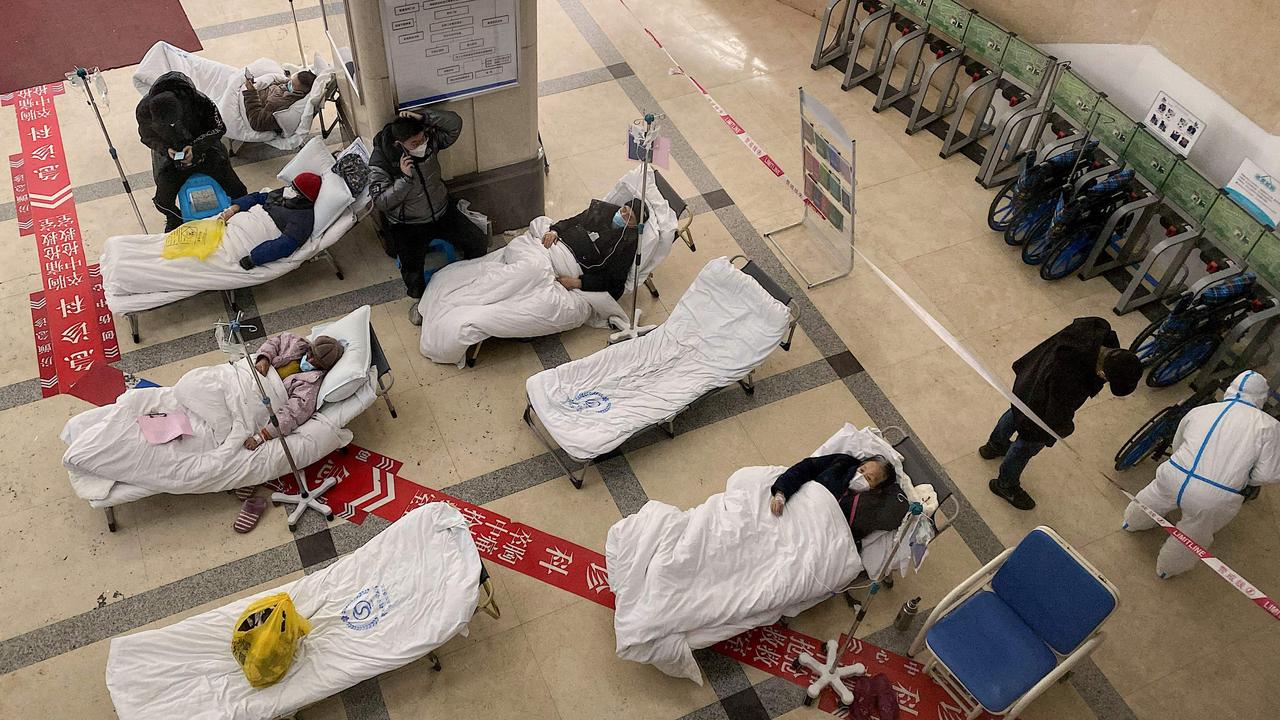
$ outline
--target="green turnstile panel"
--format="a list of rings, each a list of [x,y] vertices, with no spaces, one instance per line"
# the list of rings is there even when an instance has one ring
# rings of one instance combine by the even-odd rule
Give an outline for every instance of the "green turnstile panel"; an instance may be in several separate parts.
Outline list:
[[[957,40],[963,40],[971,15],[971,11],[953,0],[933,0],[928,13],[927,22],[933,28]]]
[[[1271,233],[1264,233],[1260,240],[1255,245],[1247,260],[1248,267],[1256,272],[1263,283],[1273,289],[1280,288],[1280,238]]]
[[[1075,120],[1079,128],[1086,129],[1099,99],[1098,93],[1091,88],[1077,75],[1072,71],[1068,70],[1059,76],[1052,92],[1052,99],[1055,110]]]
[[[1123,156],[1138,127],[1137,123],[1129,118],[1113,104],[1104,98],[1098,101],[1093,126],[1093,135],[1100,143],[1117,157]]]
[[[1247,257],[1255,242],[1266,232],[1264,227],[1247,212],[1228,197],[1223,196],[1213,203],[1203,222],[1205,234],[1219,243],[1221,247],[1242,259]]]
[[[917,19],[923,20],[927,17],[930,5],[933,0],[894,0],[893,4]]]
[[[1161,187],[1177,163],[1178,158],[1164,146],[1162,142],[1143,128],[1138,128],[1128,146],[1122,159],[1125,161],[1155,187]]]
[[[1050,57],[1042,53],[1033,46],[1016,37],[1010,36],[1007,43],[1007,47],[1000,65],[1005,74],[1012,76],[1029,89],[1034,90],[1040,87],[1051,62]]]
[[[1177,162],[1168,176],[1161,190],[1165,201],[1181,209],[1188,217],[1197,222],[1202,222],[1220,194],[1215,186],[1185,162]]]
[[[974,14],[968,20],[968,28],[964,35],[964,45],[971,57],[976,57],[991,67],[997,66],[1002,58],[1010,39],[1010,34],[981,16]]]

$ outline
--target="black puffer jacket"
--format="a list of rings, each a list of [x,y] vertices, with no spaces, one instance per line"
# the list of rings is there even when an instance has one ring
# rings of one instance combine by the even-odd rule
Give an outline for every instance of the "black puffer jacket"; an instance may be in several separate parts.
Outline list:
[[[859,466],[867,460],[840,453],[805,458],[780,475],[771,488],[773,494],[781,494],[788,500],[807,482],[817,482],[835,497],[845,518],[849,519],[852,536],[859,547],[866,536],[878,530],[895,530],[902,522],[910,505],[895,478],[865,492],[855,493],[849,489],[849,483]]]
[[[137,106],[135,112],[141,142],[157,154],[167,158],[169,149],[180,150],[188,145],[192,146],[195,165],[201,163],[210,151],[221,152],[220,141],[226,129],[216,105],[206,96],[197,90],[189,78],[181,72],[173,71],[160,76]],[[151,118],[151,107],[154,96],[163,92],[171,92],[176,96],[182,107],[182,121],[172,125],[157,122]]]
[[[1077,318],[1067,327],[1051,336],[1013,363],[1012,368],[1016,375],[1013,387],[1014,394],[1049,425],[1058,435],[1065,438],[1074,432],[1074,414],[1088,398],[1098,394],[1106,383],[1097,373],[1098,358],[1102,348],[1119,348],[1118,337],[1105,319],[1097,317]],[[1052,446],[1056,440],[1014,407],[1019,438]]]
[[[620,206],[593,199],[587,209],[575,216],[557,222],[550,227],[571,250],[582,268],[581,282],[583,291],[605,291],[617,300],[623,294],[628,274],[631,270],[638,241],[638,230],[634,225],[621,230],[612,225],[612,221]]]
[[[453,144],[460,136],[463,124],[458,114],[445,110],[422,109],[415,111],[423,115],[423,130],[426,134],[428,151],[424,158],[414,158],[414,177],[406,177],[400,170],[399,164],[404,151],[396,142],[389,127],[384,127],[374,138],[372,155],[370,159],[370,191],[375,205],[390,222],[410,224],[431,222],[442,217],[448,208],[448,192],[443,179],[438,153]]]

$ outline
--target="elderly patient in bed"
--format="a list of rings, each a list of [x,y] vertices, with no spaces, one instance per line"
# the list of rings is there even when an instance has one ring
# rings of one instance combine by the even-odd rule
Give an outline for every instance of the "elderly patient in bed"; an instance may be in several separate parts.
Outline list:
[[[815,482],[821,485],[837,499],[843,515],[847,519],[857,547],[861,549],[862,540],[873,532],[895,530],[901,523],[908,509],[908,500],[898,484],[895,466],[881,455],[859,457],[839,453],[805,458],[780,475],[771,488],[773,494],[770,507],[773,516],[781,516],[786,503],[806,482]]]
[[[315,203],[320,191],[322,180],[316,173],[304,172],[297,175],[289,185],[272,191],[251,193],[234,201],[219,217],[225,222],[230,220],[238,213],[261,205],[281,233],[276,238],[262,242],[253,248],[250,254],[240,259],[239,264],[243,269],[248,270],[289,256],[311,237],[314,227]]]
[[[258,350],[255,361],[256,370],[265,377],[273,366],[282,380],[288,397],[286,404],[275,413],[279,423],[275,428],[265,427],[244,440],[244,448],[252,450],[278,435],[288,435],[305,422],[315,413],[320,388],[325,374],[334,367],[343,354],[345,348],[340,341],[328,336],[318,336],[312,344],[302,337],[287,332],[268,338]]]

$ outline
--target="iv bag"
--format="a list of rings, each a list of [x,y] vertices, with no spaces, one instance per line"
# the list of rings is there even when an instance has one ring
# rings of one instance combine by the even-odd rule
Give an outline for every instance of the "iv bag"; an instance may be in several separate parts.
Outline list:
[[[95,67],[92,71],[91,76],[96,90],[98,94],[98,99],[102,109],[109,112],[110,108],[110,102],[108,94],[108,88],[102,73],[99,68]]]

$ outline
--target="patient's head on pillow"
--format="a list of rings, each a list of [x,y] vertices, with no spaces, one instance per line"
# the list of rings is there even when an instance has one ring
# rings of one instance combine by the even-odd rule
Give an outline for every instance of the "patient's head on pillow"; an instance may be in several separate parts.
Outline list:
[[[314,72],[303,70],[292,77],[293,91],[305,94],[309,93],[316,79]]]
[[[647,206],[638,198],[634,198],[626,203],[620,208],[619,213],[628,228],[647,220],[648,213]]]
[[[342,357],[345,349],[341,341],[329,336],[321,335],[314,340],[311,345],[311,351],[307,357],[310,364],[318,370],[327,372],[333,368]]]
[[[872,455],[862,461],[858,468],[872,489],[886,483],[896,483],[896,468],[888,459],[881,455]]]

